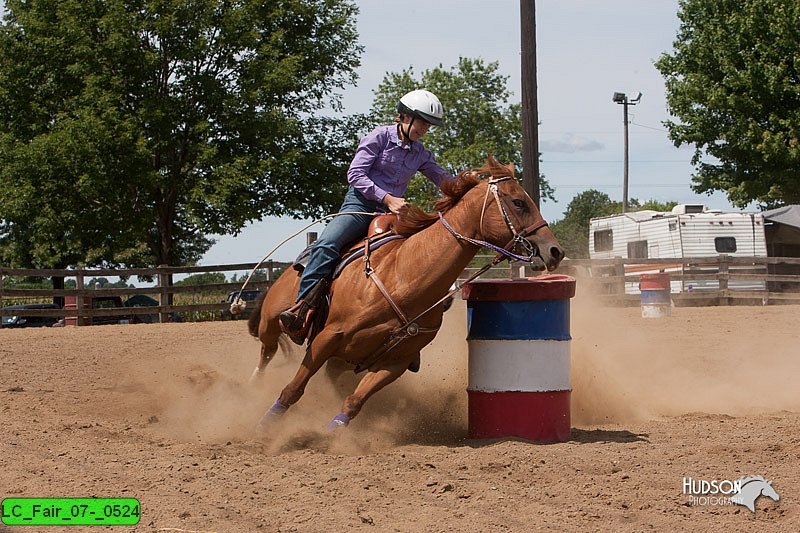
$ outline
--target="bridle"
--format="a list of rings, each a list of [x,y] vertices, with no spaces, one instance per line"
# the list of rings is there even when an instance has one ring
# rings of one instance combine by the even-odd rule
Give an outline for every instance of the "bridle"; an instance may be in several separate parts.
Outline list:
[[[537,251],[527,237],[534,234],[541,229],[548,226],[547,222],[542,218],[519,232],[511,220],[503,198],[500,194],[498,183],[514,178],[510,176],[502,177],[489,179],[482,208],[479,228],[482,235],[484,217],[489,201],[489,193],[493,195],[503,218],[513,237],[504,247],[500,247],[483,240],[473,239],[460,234],[451,227],[441,212],[438,213],[440,220],[446,229],[458,239],[491,249],[506,258],[531,263],[536,256]],[[519,247],[528,255],[520,255],[512,252]]]

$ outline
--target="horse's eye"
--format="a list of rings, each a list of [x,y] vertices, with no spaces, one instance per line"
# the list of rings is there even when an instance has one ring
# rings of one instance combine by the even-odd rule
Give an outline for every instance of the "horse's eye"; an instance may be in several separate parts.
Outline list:
[[[514,199],[513,202],[512,202],[515,207],[519,209],[523,209],[525,206],[525,202],[519,199]]]

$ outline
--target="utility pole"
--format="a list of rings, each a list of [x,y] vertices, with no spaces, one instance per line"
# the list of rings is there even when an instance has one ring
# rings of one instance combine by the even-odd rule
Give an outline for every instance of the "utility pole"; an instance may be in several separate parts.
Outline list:
[[[535,0],[520,0],[521,28],[521,61],[522,155],[524,172],[523,181],[523,187],[539,208],[540,204],[539,163],[538,118],[536,47],[535,14]]]
[[[629,122],[628,117],[628,106],[638,104],[643,93],[638,93],[631,101],[625,93],[614,92],[612,99],[615,103],[623,105],[624,141],[623,187],[622,213],[626,213],[628,210],[629,171],[629,143],[628,126]]]

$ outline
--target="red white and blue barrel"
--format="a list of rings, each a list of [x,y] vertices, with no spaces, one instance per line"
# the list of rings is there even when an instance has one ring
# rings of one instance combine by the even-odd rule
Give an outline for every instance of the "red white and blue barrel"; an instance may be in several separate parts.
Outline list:
[[[469,438],[517,437],[540,442],[564,442],[570,437],[570,366],[571,346],[570,323],[570,299],[575,295],[575,279],[562,275],[549,275],[536,278],[475,281],[461,289],[468,306],[468,348],[469,352],[468,405]]]
[[[641,297],[641,310],[643,318],[658,318],[671,316],[671,281],[670,274],[666,273],[659,273],[657,274],[641,274],[639,286]]]

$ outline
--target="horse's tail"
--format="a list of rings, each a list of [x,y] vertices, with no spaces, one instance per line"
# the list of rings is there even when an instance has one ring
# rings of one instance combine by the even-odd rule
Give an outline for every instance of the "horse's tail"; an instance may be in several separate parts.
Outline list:
[[[264,299],[266,295],[267,291],[263,291],[257,298],[255,302],[255,307],[252,313],[248,319],[248,330],[251,335],[255,337],[259,337],[258,336],[259,327],[261,319],[261,312]]]

